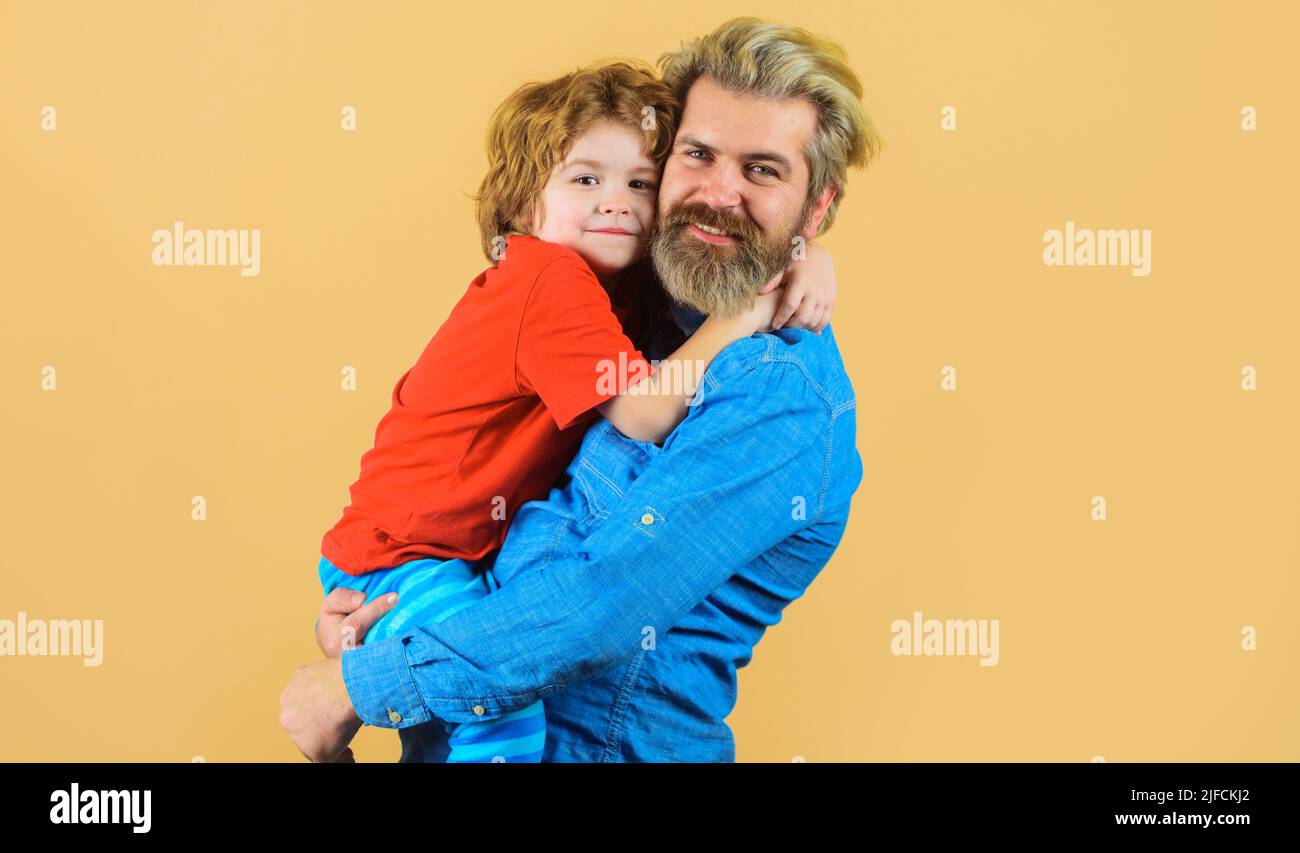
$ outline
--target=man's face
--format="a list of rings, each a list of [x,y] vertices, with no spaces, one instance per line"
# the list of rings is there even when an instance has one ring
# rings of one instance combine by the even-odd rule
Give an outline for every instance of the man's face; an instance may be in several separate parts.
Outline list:
[[[816,114],[812,104],[800,99],[774,100],[728,91],[707,75],[697,80],[689,91],[674,146],[664,168],[659,197],[659,216],[652,234],[651,251],[656,270],[670,296],[707,314],[731,316],[750,307],[757,290],[788,264],[794,235],[814,236],[816,224],[808,217],[814,206],[806,201],[810,175],[803,151],[815,128]]]

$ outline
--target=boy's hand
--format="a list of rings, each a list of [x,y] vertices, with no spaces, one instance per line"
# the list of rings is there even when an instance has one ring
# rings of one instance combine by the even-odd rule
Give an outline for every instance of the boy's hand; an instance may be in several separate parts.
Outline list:
[[[785,294],[785,288],[777,287],[785,275],[784,271],[771,280],[759,292],[755,299],[754,305],[742,316],[741,321],[744,327],[755,332],[769,332],[773,330],[772,322],[781,305],[781,300]]]
[[[810,241],[806,245],[806,254],[804,260],[792,261],[782,275],[770,281],[758,292],[765,295],[780,285],[785,294],[772,320],[772,329],[786,327],[807,329],[820,334],[829,321],[836,298],[836,285],[834,265],[830,254],[820,246]]]
[[[398,598],[397,592],[384,595],[362,607],[365,597],[364,593],[339,586],[323,599],[316,627],[316,640],[321,651],[329,658],[338,658],[345,649],[360,645],[369,629],[381,617],[394,607]]]

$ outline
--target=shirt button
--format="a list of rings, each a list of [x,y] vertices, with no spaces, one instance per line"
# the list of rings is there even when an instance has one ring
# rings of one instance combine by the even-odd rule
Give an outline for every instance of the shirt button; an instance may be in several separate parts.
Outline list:
[[[472,709],[475,715],[481,715],[485,714],[485,708],[481,705],[477,705]]]
[[[403,719],[401,714],[395,710],[389,708],[388,713],[388,717],[391,722],[395,724],[400,723]]]
[[[654,523],[654,518],[652,514],[646,513],[641,517],[641,521],[643,525],[650,525]]]

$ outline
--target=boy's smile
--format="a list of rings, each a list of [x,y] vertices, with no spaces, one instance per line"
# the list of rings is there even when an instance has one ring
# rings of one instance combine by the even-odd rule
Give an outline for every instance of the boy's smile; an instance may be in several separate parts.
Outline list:
[[[543,191],[541,202],[534,218],[533,235],[542,240],[568,246],[580,254],[604,284],[644,255],[654,218],[659,173],[656,163],[643,152],[643,136],[631,128],[608,120],[595,123],[574,142],[564,161],[557,166]]]

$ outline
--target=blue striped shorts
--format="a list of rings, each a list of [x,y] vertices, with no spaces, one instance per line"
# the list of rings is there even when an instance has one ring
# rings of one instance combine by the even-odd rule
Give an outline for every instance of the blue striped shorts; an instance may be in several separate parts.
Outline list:
[[[396,606],[373,624],[361,642],[371,642],[405,634],[419,627],[436,623],[489,594],[490,588],[483,573],[474,573],[472,564],[459,560],[418,559],[396,566],[356,576],[345,573],[322,556],[317,570],[326,595],[339,586],[364,592],[368,602],[393,591],[400,595]],[[546,727],[543,705],[540,701],[490,720],[476,720],[446,725],[449,748],[447,763],[540,762],[545,741]]]

